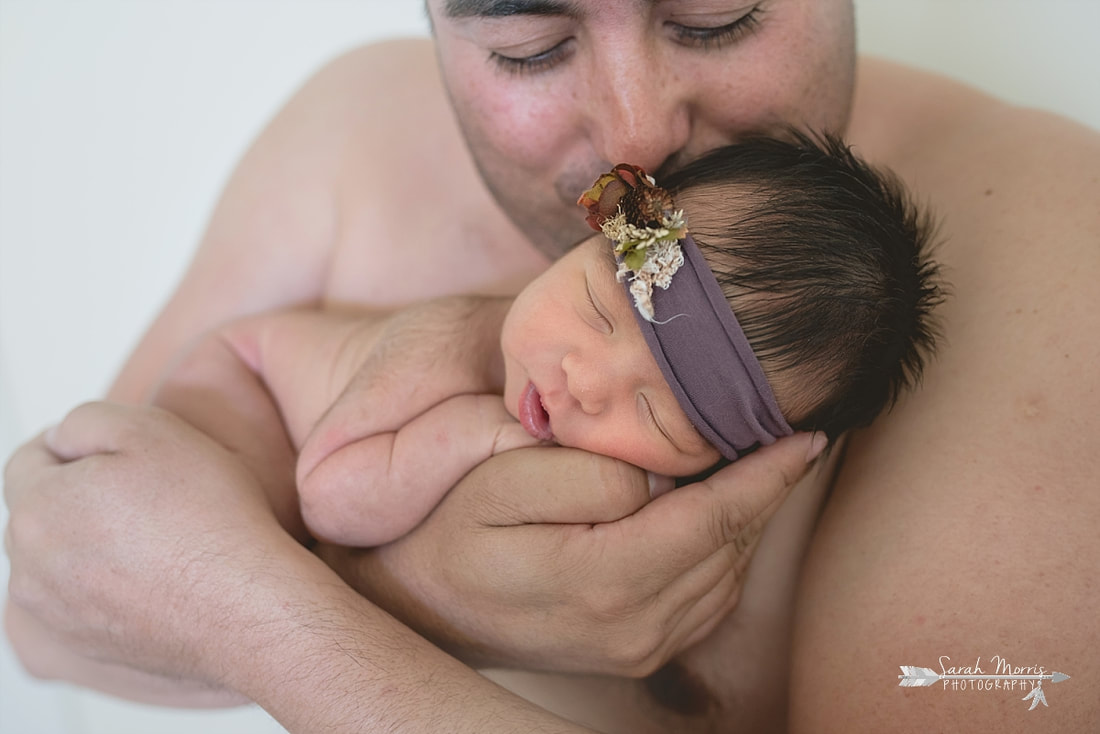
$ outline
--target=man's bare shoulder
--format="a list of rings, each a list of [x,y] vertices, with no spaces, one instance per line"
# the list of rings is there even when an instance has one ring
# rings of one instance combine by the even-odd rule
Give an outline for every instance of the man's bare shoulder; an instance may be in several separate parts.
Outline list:
[[[1095,180],[1089,168],[1100,151],[1100,133],[1083,125],[1050,112],[1016,106],[949,77],[881,59],[866,57],[860,59],[859,78],[848,136],[856,151],[876,164],[892,168],[920,195],[937,196],[937,188],[948,180],[965,181],[989,175],[1026,174],[1003,182],[1030,186],[1033,175],[1053,181],[1084,174],[1084,181]],[[1066,180],[1066,188],[1076,185],[1075,179]],[[1053,154],[1059,160],[1047,160]]]
[[[375,146],[380,149],[404,149],[417,144],[411,133],[419,130],[424,121],[442,112],[443,120],[449,119],[450,113],[440,82],[430,41],[423,39],[400,39],[359,46],[337,56],[317,71],[305,84],[291,104],[300,109],[303,123],[308,119],[323,121],[330,134],[327,139],[333,147],[352,144],[359,148]],[[395,131],[403,131],[402,135],[391,135]]]
[[[800,593],[792,687],[792,727],[794,731],[934,730],[964,722],[971,730],[1032,731],[1039,715],[1046,730],[1076,731],[1100,718],[1097,700],[1091,688],[1072,681],[1044,686],[1051,707],[1029,714],[1022,689],[898,688],[899,665],[927,667],[981,665],[985,674],[997,674],[1000,660],[1014,667],[1040,666],[1086,680],[1100,675],[1100,625],[1095,614],[1100,594],[1093,577],[1100,564],[1100,496],[1095,489],[1100,470],[1100,400],[1095,365],[1100,362],[1100,247],[1100,134],[1055,115],[1017,108],[940,77],[882,65],[866,78],[883,97],[858,101],[854,132],[869,132],[871,112],[897,129],[866,135],[878,161],[892,166],[940,218],[940,258],[953,293],[940,312],[944,338],[919,391],[854,439],[809,553]],[[900,112],[889,107],[893,98],[904,98]]]
[[[329,302],[360,302],[369,297],[370,305],[393,306],[445,294],[472,292],[496,294],[513,293],[547,264],[499,209],[477,172],[442,85],[432,44],[427,38],[382,42],[353,49],[330,62],[309,81],[294,100],[296,124],[318,130],[312,138],[332,162],[329,174],[339,221],[332,264],[325,290]]]

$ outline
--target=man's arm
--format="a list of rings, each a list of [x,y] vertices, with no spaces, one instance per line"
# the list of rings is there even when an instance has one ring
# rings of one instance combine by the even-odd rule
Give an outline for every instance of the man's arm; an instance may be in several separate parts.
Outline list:
[[[254,482],[261,487],[281,526],[299,541],[307,540],[294,485],[295,450],[290,444],[279,409],[262,380],[245,359],[235,341],[254,334],[253,322],[241,322],[205,335],[181,356],[157,385],[150,404],[172,412],[233,455]],[[240,695],[205,681],[195,681],[179,675],[164,676],[87,657],[66,645],[52,629],[20,607],[9,603],[5,610],[5,630],[15,650],[31,673],[42,678],[64,677],[68,681],[114,695],[155,705],[206,707],[246,703]],[[298,345],[310,355],[310,347],[324,346],[303,341]],[[307,382],[302,385],[307,394],[313,385]],[[323,333],[313,333],[314,340],[323,339]],[[27,447],[20,451],[42,451]]]
[[[158,409],[101,403],[76,408],[49,436],[36,438],[14,456],[5,469],[5,498],[13,512],[7,535],[13,562],[10,598],[61,637],[62,645],[106,666],[121,665],[174,679],[184,678],[254,699],[292,732],[432,731],[477,732],[584,732],[508,693],[436,649],[353,592],[279,526],[260,487],[230,453],[171,414]],[[56,515],[41,509],[59,504],[83,506],[84,512]],[[42,675],[69,675],[68,670],[38,670]],[[173,554],[162,552],[165,538],[172,539]],[[39,604],[45,598],[65,600],[63,604]],[[70,541],[59,548],[54,539],[60,535]]]
[[[945,339],[920,391],[854,441],[812,546],[800,593],[793,665],[792,732],[934,731],[964,728],[973,731],[1087,731],[1100,719],[1095,683],[1100,677],[1099,567],[1100,447],[1100,315],[1100,135],[1064,120],[1004,105],[937,78],[891,67],[863,69],[862,77],[870,86],[855,110],[885,135],[881,157],[927,196],[943,220],[941,259],[954,292],[943,311]],[[1024,687],[979,690],[976,684],[899,688],[900,665],[928,667],[941,674],[940,655],[948,666],[981,666],[985,674],[998,674],[996,655],[1014,667],[1037,666],[1073,676],[1066,682],[1042,684],[1048,706],[1029,711]]]

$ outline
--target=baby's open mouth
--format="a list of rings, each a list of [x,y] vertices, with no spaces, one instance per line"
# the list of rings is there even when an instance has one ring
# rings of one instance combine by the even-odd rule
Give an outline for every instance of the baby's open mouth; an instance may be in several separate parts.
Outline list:
[[[550,426],[550,417],[542,403],[541,396],[533,383],[529,383],[521,396],[518,408],[518,414],[520,422],[527,432],[534,437],[541,440],[552,440],[553,436]]]

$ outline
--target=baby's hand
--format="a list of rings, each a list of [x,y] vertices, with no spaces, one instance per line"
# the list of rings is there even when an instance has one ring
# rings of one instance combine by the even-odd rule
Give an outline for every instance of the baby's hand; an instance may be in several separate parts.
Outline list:
[[[508,413],[500,396],[484,394],[482,395],[470,396],[476,400],[476,413],[478,417],[478,429],[484,435],[491,435],[490,455],[496,455],[510,450],[541,445],[551,445],[551,442],[543,441],[529,434],[518,421]]]

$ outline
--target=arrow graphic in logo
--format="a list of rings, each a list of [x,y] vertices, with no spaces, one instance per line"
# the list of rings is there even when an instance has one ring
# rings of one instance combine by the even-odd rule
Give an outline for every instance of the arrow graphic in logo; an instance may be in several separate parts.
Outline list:
[[[940,674],[929,668],[916,666],[899,666],[902,672],[899,676],[899,687],[928,687],[941,680],[1034,680],[1039,682],[1022,700],[1032,700],[1029,710],[1034,710],[1041,702],[1044,706],[1049,707],[1042,689],[1042,682],[1047,679],[1052,683],[1059,683],[1071,677],[1058,671],[1046,674],[1012,675],[994,675]]]

